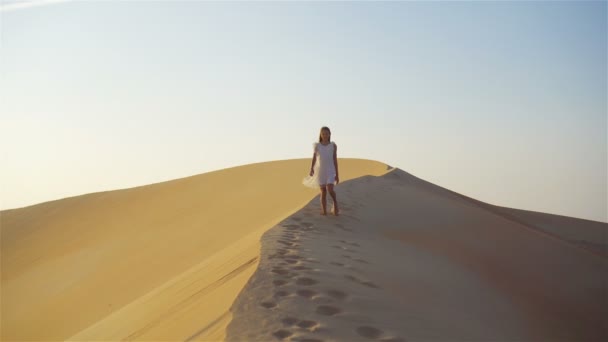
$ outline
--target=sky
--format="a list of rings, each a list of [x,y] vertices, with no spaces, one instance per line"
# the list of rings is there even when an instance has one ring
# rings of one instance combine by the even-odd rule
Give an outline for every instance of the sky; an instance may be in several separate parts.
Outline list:
[[[272,2],[130,1],[2,1],[0,16],[0,209],[9,209],[87,193],[134,187],[250,163],[310,157],[321,126],[330,126],[339,157],[360,158],[382,161],[430,182],[490,204],[599,221],[608,223],[607,182],[607,1],[530,1]]]

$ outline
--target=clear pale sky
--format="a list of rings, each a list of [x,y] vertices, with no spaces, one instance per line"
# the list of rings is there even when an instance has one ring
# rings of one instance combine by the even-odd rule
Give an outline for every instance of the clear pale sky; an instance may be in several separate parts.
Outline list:
[[[3,0],[0,15],[1,72],[0,113],[0,208],[8,209],[81,194],[143,185],[255,162],[312,157],[312,144],[323,124],[330,127],[341,156],[382,161],[438,185],[491,204],[607,222],[607,3],[603,1],[573,2],[482,1],[388,2],[283,2],[59,1],[30,6]]]

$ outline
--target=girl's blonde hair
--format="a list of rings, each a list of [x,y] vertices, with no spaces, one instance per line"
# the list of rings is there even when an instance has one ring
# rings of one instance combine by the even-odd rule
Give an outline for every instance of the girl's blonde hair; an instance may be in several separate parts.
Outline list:
[[[324,126],[320,129],[319,138],[319,142],[322,142],[322,138],[321,133],[324,131],[322,130],[327,130],[329,134],[329,141],[331,141],[331,132],[329,128],[325,126]]]

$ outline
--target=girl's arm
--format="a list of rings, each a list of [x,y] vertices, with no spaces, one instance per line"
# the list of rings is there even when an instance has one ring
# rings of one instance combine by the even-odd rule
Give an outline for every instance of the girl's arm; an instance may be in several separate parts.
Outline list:
[[[316,161],[316,144],[313,144],[314,148],[313,156],[312,159],[312,163],[310,172],[310,176],[312,176],[314,172],[314,168]]]
[[[339,177],[338,169],[337,152],[337,146],[334,142],[334,152],[333,156],[334,162],[336,173],[336,179],[340,178]]]

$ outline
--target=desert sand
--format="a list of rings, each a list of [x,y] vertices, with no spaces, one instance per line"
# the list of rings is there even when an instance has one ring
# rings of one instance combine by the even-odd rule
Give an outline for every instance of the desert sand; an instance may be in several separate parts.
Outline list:
[[[228,309],[258,264],[260,252],[260,236],[278,222],[296,212],[318,193],[314,190],[303,187],[301,181],[311,167],[309,158],[252,164],[134,188],[88,194],[0,212],[1,246],[1,335],[3,341],[24,340],[182,340],[195,336],[209,340],[221,340],[231,316]],[[342,158],[340,162],[342,181],[366,175],[381,175],[387,171],[387,165],[376,161]]]
[[[342,211],[340,216],[320,216],[318,194],[300,183],[310,164],[308,158],[248,165],[135,188],[89,194],[0,212],[2,273],[2,340],[95,340],[300,341],[469,341],[608,340],[608,224],[593,221],[491,205],[431,184],[402,170],[376,161],[340,158],[341,183],[336,188]]]
[[[260,265],[232,306],[233,318],[227,329],[227,341],[281,340],[308,341],[585,341],[608,340],[608,312],[607,298],[608,257],[606,243],[607,224],[579,219],[492,206],[436,186],[399,169],[395,169],[380,177],[367,176],[344,183],[339,187],[343,206],[341,217],[319,217],[316,213],[318,205],[315,200],[262,235],[262,249]]]

